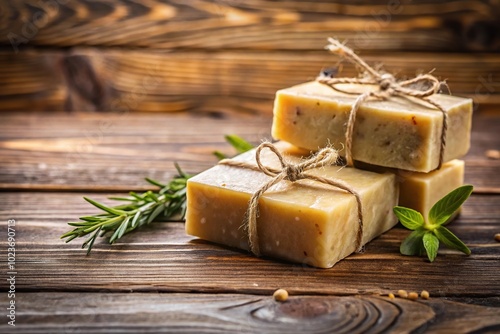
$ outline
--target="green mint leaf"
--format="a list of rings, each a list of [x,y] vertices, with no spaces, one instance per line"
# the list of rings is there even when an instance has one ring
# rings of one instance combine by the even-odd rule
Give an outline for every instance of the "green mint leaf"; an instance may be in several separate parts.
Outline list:
[[[473,190],[473,185],[464,185],[454,190],[448,194],[440,200],[433,206],[429,212],[428,219],[430,224],[435,225],[443,225],[460,207],[471,194]]]
[[[420,255],[422,247],[423,242],[422,239],[424,235],[426,232],[426,230],[422,228],[418,228],[409,235],[402,243],[400,247],[400,250],[401,254],[406,255]]]
[[[426,232],[423,237],[423,244],[430,262],[433,262],[437,255],[439,246],[439,241],[437,237],[431,232]]]
[[[453,234],[450,230],[443,226],[439,226],[438,228],[433,231],[433,232],[439,240],[449,248],[457,250],[462,252],[466,254],[466,255],[470,255],[471,253],[470,249],[457,237]]]
[[[411,230],[415,230],[424,225],[424,220],[422,214],[415,210],[408,208],[397,206],[392,209],[396,215],[401,223],[407,228]]]
[[[254,148],[254,146],[242,138],[236,135],[225,135],[225,137],[226,141],[238,151],[238,153],[243,153],[248,151]]]

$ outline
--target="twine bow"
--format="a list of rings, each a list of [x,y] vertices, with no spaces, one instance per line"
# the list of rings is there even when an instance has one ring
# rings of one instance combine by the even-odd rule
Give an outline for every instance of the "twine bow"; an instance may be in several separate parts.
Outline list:
[[[303,179],[310,179],[342,189],[354,195],[356,199],[358,211],[358,228],[356,240],[356,250],[360,251],[362,245],[363,227],[362,206],[359,194],[347,184],[340,180],[333,180],[307,173],[305,171],[334,164],[338,161],[338,155],[337,151],[330,147],[323,148],[312,157],[297,164],[293,164],[285,160],[283,156],[274,145],[268,142],[264,142],[256,149],[256,158],[257,166],[244,162],[227,159],[221,160],[219,164],[241,167],[260,171],[273,178],[252,195],[249,204],[246,220],[243,226],[248,232],[249,246],[251,252],[257,256],[261,255],[259,244],[259,238],[257,229],[258,203],[263,194],[273,186],[284,180],[294,182]],[[261,160],[261,151],[266,148],[272,151],[278,159],[281,165],[280,169],[264,165]]]
[[[339,89],[334,85],[342,84],[378,85],[378,90],[363,93],[358,96],[351,109],[349,116],[345,136],[346,146],[346,161],[349,166],[353,166],[352,149],[352,142],[354,126],[357,111],[362,103],[371,97],[382,99],[387,99],[392,96],[413,97],[424,101],[436,107],[443,115],[443,119],[438,169],[440,169],[444,158],[444,152],[446,145],[446,135],[448,123],[448,116],[445,109],[442,106],[428,98],[439,91],[441,83],[438,79],[430,74],[419,75],[412,79],[400,81],[397,81],[394,76],[388,73],[382,73],[369,66],[365,61],[355,54],[353,50],[349,48],[335,39],[329,38],[329,45],[325,48],[333,53],[343,56],[356,65],[364,69],[364,76],[360,78],[333,78],[322,76],[318,77],[317,81],[339,91],[346,93],[353,94]]]

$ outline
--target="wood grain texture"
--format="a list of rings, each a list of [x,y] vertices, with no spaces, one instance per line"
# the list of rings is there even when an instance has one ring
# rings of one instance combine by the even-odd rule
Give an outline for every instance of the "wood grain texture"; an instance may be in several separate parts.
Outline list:
[[[17,296],[20,320],[16,326],[16,333],[106,333],[110,332],[131,333],[162,333],[166,332],[185,333],[338,333],[411,333],[415,332],[438,333],[492,332],[500,328],[500,308],[470,305],[444,300],[413,301],[375,296],[293,296],[285,303],[274,302],[271,296],[263,296],[236,294],[154,294],[137,293],[133,294],[79,293],[22,293]],[[0,329],[4,331],[10,329],[2,322]]]
[[[459,218],[448,227],[473,250],[470,257],[442,248],[435,262],[430,264],[424,257],[408,257],[399,254],[399,245],[410,231],[398,226],[369,243],[364,253],[353,255],[327,270],[251,256],[247,253],[202,241],[186,235],[181,222],[157,222],[123,238],[111,247],[104,238],[98,240],[91,255],[86,257],[79,240],[66,244],[58,237],[69,229],[67,222],[97,212],[81,198],[85,195],[109,204],[106,191],[122,191],[142,187],[144,175],[166,180],[174,173],[170,163],[178,160],[188,171],[197,172],[216,163],[210,152],[216,148],[231,153],[229,146],[223,143],[223,133],[237,133],[256,143],[270,134],[270,114],[219,112],[201,114],[87,113],[0,113],[0,232],[4,236],[8,219],[16,219],[16,300],[18,320],[16,332],[30,333],[51,332],[191,332],[195,333],[236,332],[333,332],[415,332],[488,333],[500,330],[500,282],[498,278],[500,244],[493,239],[500,226],[499,160],[487,159],[486,150],[500,148],[500,117],[495,113],[476,113],[473,123],[472,148],[466,159],[467,181],[476,185],[476,192],[466,203]],[[432,293],[429,301],[390,300],[380,296],[401,289],[418,292],[424,289]],[[271,300],[271,294],[279,286],[293,294],[289,302],[280,305]],[[0,239],[0,258],[6,265],[7,253],[6,239]],[[0,280],[0,292],[8,289],[7,280]],[[7,293],[0,293],[0,303],[7,303]],[[0,331],[9,330],[3,322]]]
[[[120,112],[130,111],[197,112],[223,111],[241,113],[271,113],[275,90],[314,79],[322,68],[338,65],[338,58],[320,49],[310,52],[204,51],[167,51],[76,49],[69,51],[36,50],[15,55],[8,51],[0,52],[0,110],[68,110],[87,111],[100,110]],[[470,53],[438,54],[429,52],[367,53],[362,54],[370,64],[385,63],[385,69],[402,77],[412,77],[421,72],[428,72],[436,68],[434,75],[443,80],[447,80],[453,94],[472,97],[479,109],[500,104],[500,57],[494,53]],[[342,76],[356,76],[355,69],[344,63]]]
[[[354,41],[358,48],[377,50],[413,50],[440,51],[495,50],[500,49],[499,20],[500,7],[496,2],[455,0],[447,1],[434,1],[430,0],[415,2],[405,0],[390,2],[385,0],[349,2],[341,1],[282,1],[260,0],[243,1],[239,0],[186,1],[172,0],[151,0],[142,2],[119,0],[100,0],[96,1],[78,0],[34,0],[2,2],[3,19],[0,25],[0,44],[20,50],[26,45],[68,47],[79,45],[143,47],[169,49],[175,48],[206,49],[315,50],[322,48],[326,35]]]
[[[150,189],[142,179],[149,177],[160,180],[168,180],[175,172],[173,163],[177,162],[188,172],[197,173],[214,165],[217,161],[211,152],[219,150],[231,155],[235,153],[224,141],[224,134],[237,134],[256,144],[265,138],[270,139],[271,115],[246,115],[219,113],[201,115],[180,113],[176,114],[92,113],[36,113],[0,113],[0,189],[13,190],[122,191]],[[498,175],[500,160],[486,159],[486,151],[500,148],[500,116],[477,113],[474,117],[473,124],[471,149],[466,158],[466,172],[465,181],[474,185],[477,193],[500,193],[500,179]]]
[[[434,297],[500,297],[500,282],[497,278],[500,244],[493,239],[500,222],[499,195],[473,195],[464,207],[462,215],[449,226],[472,250],[470,257],[443,248],[434,264],[421,257],[409,257],[399,254],[399,245],[410,231],[399,227],[392,229],[367,245],[366,252],[350,256],[328,270],[312,268],[307,266],[254,257],[247,253],[215,245],[186,235],[183,223],[154,223],[138,232],[128,235],[110,247],[104,238],[97,241],[91,255],[87,257],[80,247],[82,239],[66,244],[58,238],[70,228],[66,223],[80,216],[96,213],[95,209],[81,199],[83,194],[54,193],[6,192],[0,194],[0,230],[5,231],[7,219],[16,219],[16,267],[18,274],[16,291],[93,291],[204,292],[270,294],[279,286],[297,294],[365,294],[393,292],[402,289],[413,291],[428,290]],[[6,258],[6,241],[0,240],[0,256]],[[110,203],[103,195],[93,194],[92,198]],[[7,288],[7,281],[1,281],[0,288]]]

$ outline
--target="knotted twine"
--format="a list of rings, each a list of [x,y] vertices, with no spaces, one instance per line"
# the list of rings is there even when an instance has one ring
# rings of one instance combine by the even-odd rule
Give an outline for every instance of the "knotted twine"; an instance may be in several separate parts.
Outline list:
[[[337,151],[330,147],[325,147],[311,157],[296,164],[286,161],[284,157],[274,145],[268,142],[263,142],[256,150],[256,160],[257,166],[247,162],[228,159],[221,160],[219,164],[245,168],[262,172],[272,178],[253,194],[250,200],[246,215],[245,221],[242,227],[247,230],[250,251],[257,256],[261,256],[257,226],[258,208],[259,200],[265,192],[275,185],[284,180],[294,182],[304,179],[308,179],[339,188],[355,196],[357,204],[358,224],[358,228],[356,238],[356,250],[360,251],[362,247],[363,227],[362,205],[360,195],[351,187],[346,183],[340,180],[329,179],[308,173],[306,171],[313,169],[336,164],[339,156]],[[276,168],[264,165],[261,160],[261,151],[266,148],[272,151],[276,156],[281,164],[281,168]]]
[[[363,93],[358,96],[353,105],[349,114],[345,136],[346,159],[347,165],[353,166],[352,149],[352,145],[354,125],[357,111],[362,103],[371,97],[382,99],[387,99],[392,96],[413,97],[425,101],[438,109],[443,115],[439,161],[437,169],[441,168],[444,157],[444,152],[446,145],[446,135],[448,123],[448,116],[445,109],[439,104],[427,98],[440,90],[441,82],[435,77],[430,74],[419,75],[412,79],[407,80],[397,81],[394,76],[388,73],[382,73],[369,66],[365,61],[355,54],[353,50],[349,48],[335,39],[329,38],[329,44],[326,49],[345,58],[354,64],[365,70],[363,77],[355,78],[333,78],[322,76],[318,77],[317,81],[343,93],[355,94],[338,89],[335,85],[340,84],[378,85],[378,90]],[[419,85],[418,89],[415,85]],[[430,88],[423,88],[426,86]]]

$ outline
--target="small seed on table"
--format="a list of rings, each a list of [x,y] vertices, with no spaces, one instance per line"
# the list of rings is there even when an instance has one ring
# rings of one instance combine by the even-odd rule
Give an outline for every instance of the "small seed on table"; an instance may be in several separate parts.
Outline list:
[[[420,293],[421,298],[425,299],[429,299],[430,295],[428,291],[424,290]]]
[[[494,239],[498,242],[500,242],[500,233],[496,233],[498,234],[495,234]]]
[[[390,299],[394,299],[395,297],[395,295],[393,293],[389,293],[388,296]]]
[[[408,296],[408,292],[405,290],[398,290],[398,293],[397,293],[400,298],[407,298]]]
[[[408,299],[413,300],[417,300],[419,295],[417,294],[419,293],[414,292],[410,292],[408,295]]]
[[[500,151],[498,150],[487,150],[486,153],[486,157],[492,159],[500,159]]]
[[[273,295],[275,301],[283,302],[287,300],[288,298],[288,292],[284,289],[279,289],[275,291]]]

